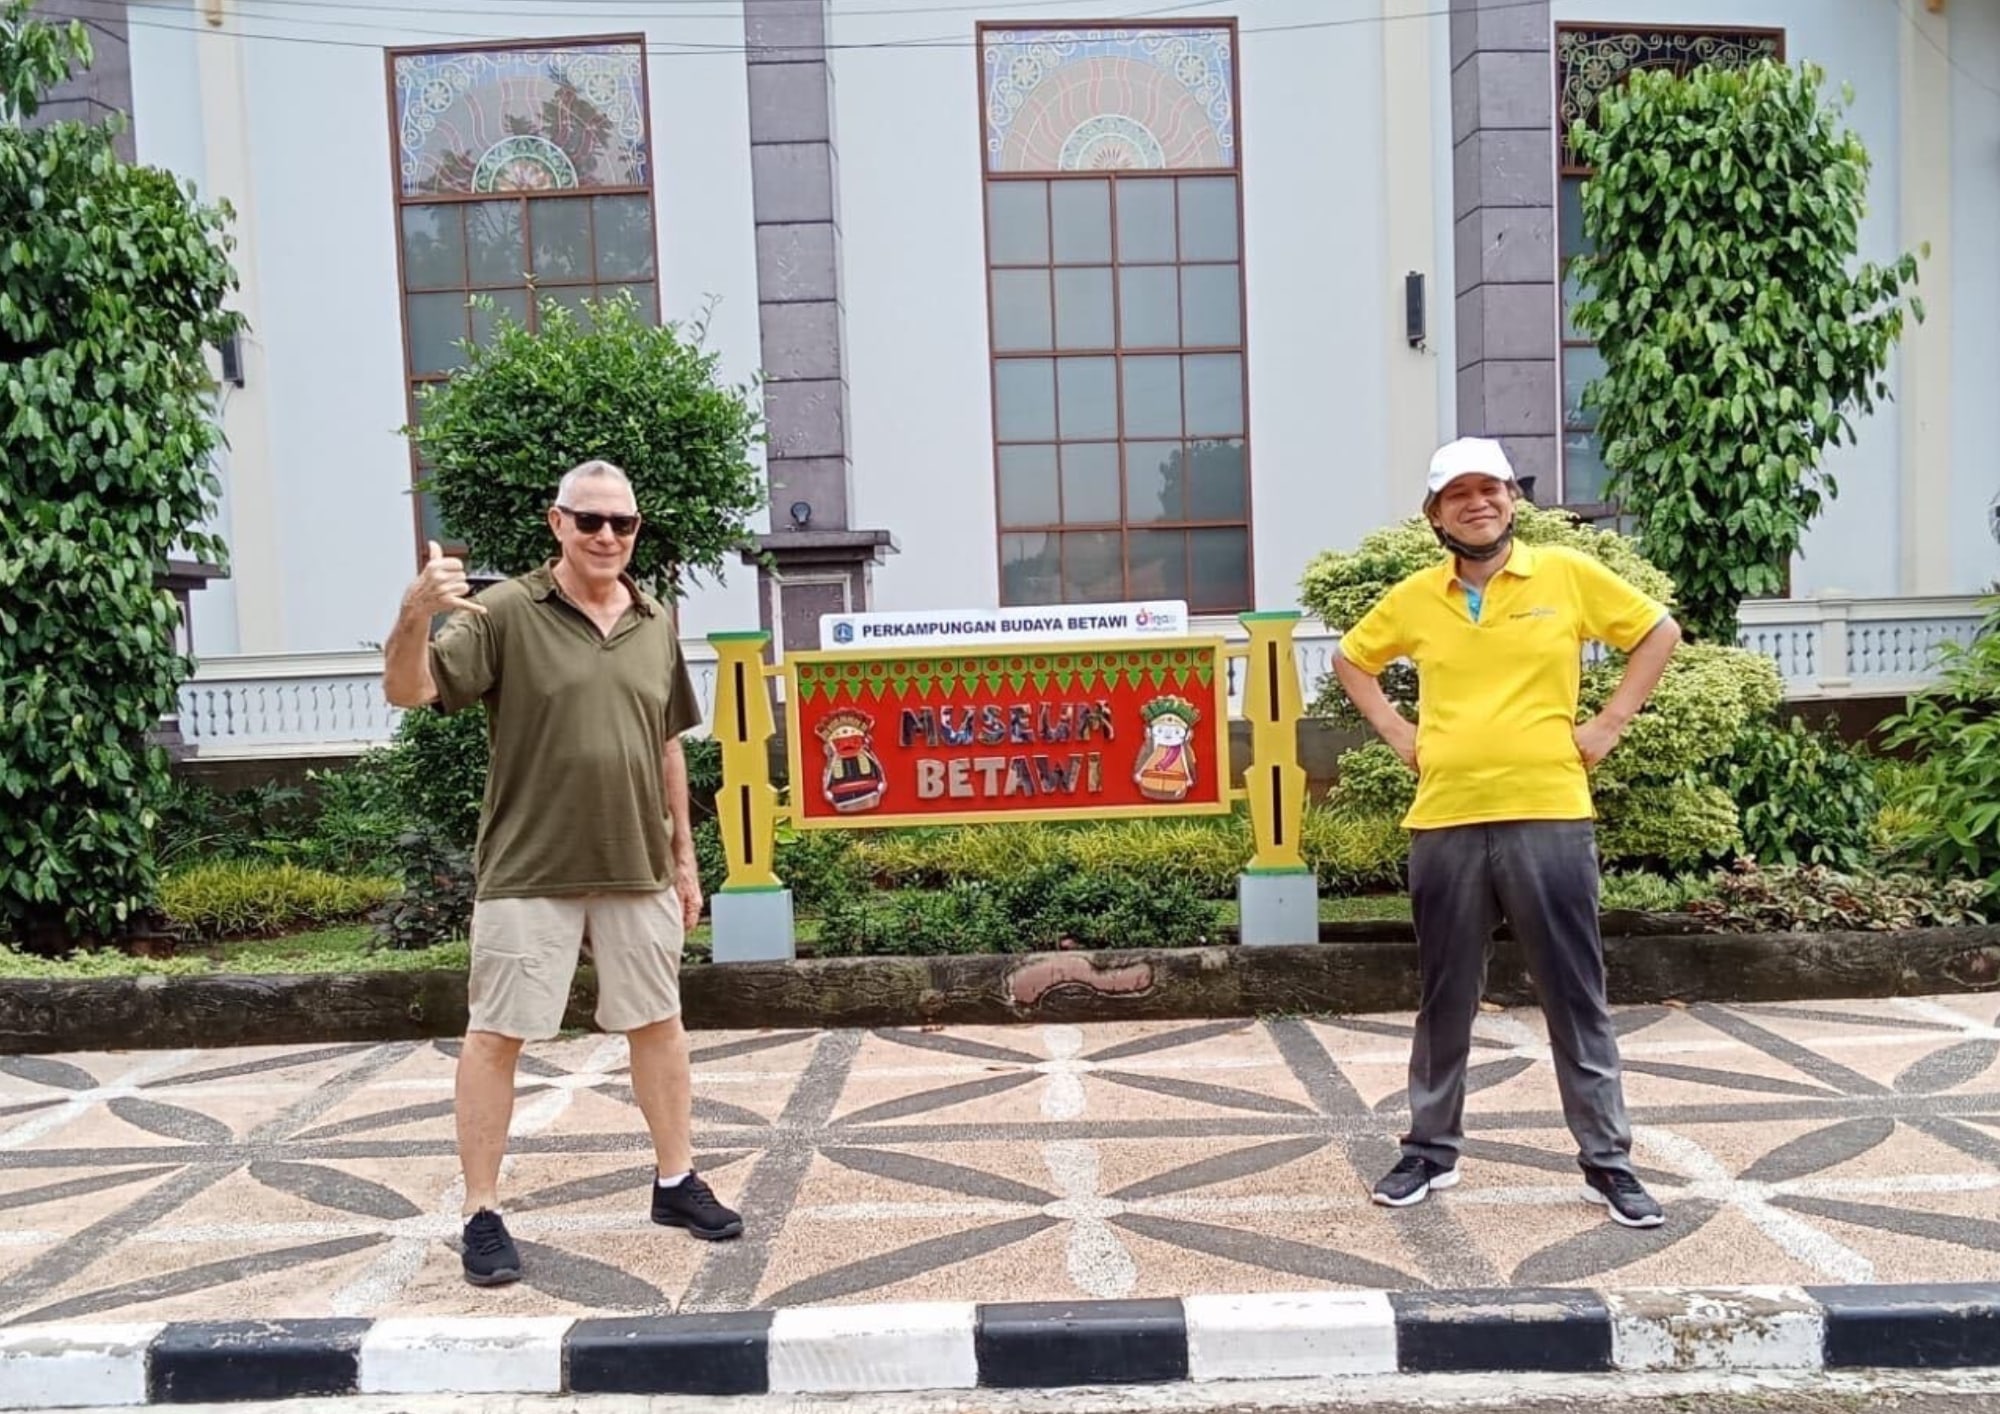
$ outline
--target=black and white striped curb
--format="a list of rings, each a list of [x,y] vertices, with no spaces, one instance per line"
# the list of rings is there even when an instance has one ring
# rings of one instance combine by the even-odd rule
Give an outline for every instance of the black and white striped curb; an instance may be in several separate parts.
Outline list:
[[[865,1305],[643,1318],[400,1318],[34,1326],[0,1328],[0,1409],[214,1402],[357,1394],[758,1394],[1025,1388],[1417,1373],[2000,1368],[2000,1284],[1899,1286],[1670,1288],[1602,1292],[1564,1288],[1437,1292],[1339,1292],[1066,1303]]]

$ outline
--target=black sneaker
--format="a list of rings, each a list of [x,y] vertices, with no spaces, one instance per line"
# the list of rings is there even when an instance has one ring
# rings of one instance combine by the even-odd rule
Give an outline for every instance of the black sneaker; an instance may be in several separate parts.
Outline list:
[[[685,1228],[695,1237],[713,1241],[731,1239],[743,1234],[742,1218],[718,1200],[710,1186],[696,1174],[691,1173],[677,1185],[668,1188],[654,1182],[651,1209],[652,1221],[662,1225]]]
[[[1375,1204],[1393,1207],[1411,1206],[1422,1201],[1431,1191],[1450,1188],[1460,1180],[1456,1166],[1443,1166],[1420,1156],[1406,1154],[1391,1171],[1375,1186],[1372,1197]]]
[[[1613,1220],[1622,1225],[1633,1228],[1659,1227],[1664,1221],[1664,1213],[1659,1203],[1650,1196],[1637,1178],[1629,1172],[1590,1169],[1585,1171],[1585,1187],[1583,1195],[1586,1201],[1607,1207]]]
[[[492,1286],[514,1282],[521,1277],[521,1260],[517,1249],[500,1216],[488,1209],[480,1209],[465,1223],[462,1236],[463,1266],[466,1280],[476,1286]]]

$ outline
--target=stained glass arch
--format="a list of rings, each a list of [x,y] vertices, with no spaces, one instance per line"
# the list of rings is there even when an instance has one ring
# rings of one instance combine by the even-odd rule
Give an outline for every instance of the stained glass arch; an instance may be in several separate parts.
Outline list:
[[[1233,31],[1223,26],[1162,26],[1094,29],[987,28],[981,32],[986,148],[989,171],[1045,173],[1127,169],[1192,170],[1233,168],[1237,162]]]
[[[404,197],[638,187],[647,183],[649,163],[642,42],[623,41],[395,54],[392,65],[400,182]]]

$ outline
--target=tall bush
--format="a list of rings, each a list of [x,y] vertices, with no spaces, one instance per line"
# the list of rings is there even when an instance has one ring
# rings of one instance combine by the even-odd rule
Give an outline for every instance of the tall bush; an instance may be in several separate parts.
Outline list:
[[[1765,61],[1746,68],[1638,72],[1600,98],[1593,123],[1576,125],[1571,142],[1595,173],[1581,188],[1583,225],[1594,250],[1573,262],[1585,296],[1573,309],[1574,323],[1598,345],[1608,369],[1582,397],[1596,412],[1613,496],[1637,519],[1644,551],[1679,584],[1683,621],[1696,639],[1733,644],[1742,598],[1781,592],[1784,573],[1807,527],[1838,487],[1819,462],[1826,448],[1854,439],[1853,417],[1890,395],[1882,374],[1904,326],[1904,288],[1917,280],[1917,257],[1906,253],[1885,265],[1857,260],[1869,168],[1867,150],[1821,95],[1821,71]]]
[[[226,207],[204,205],[169,173],[119,161],[112,126],[65,121],[27,128],[51,88],[92,61],[84,25],[55,26],[30,19],[27,0],[0,2],[0,378],[7,448],[0,474],[0,929],[45,954],[120,935],[154,911],[159,874],[149,833],[169,786],[166,757],[147,737],[171,710],[190,665],[177,647],[178,605],[155,581],[171,553],[223,564],[224,545],[204,530],[220,488],[209,463],[218,443],[208,356],[240,323],[223,305],[234,286]]]

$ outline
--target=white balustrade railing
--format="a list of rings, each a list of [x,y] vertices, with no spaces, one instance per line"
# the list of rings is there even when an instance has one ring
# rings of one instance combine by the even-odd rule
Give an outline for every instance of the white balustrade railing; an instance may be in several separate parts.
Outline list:
[[[401,714],[381,696],[379,654],[246,655],[205,659],[180,693],[179,732],[204,757],[351,755],[391,739]],[[1822,599],[1753,601],[1742,606],[1740,642],[1776,662],[1790,700],[1902,695],[1919,689],[1935,675],[1937,649],[1945,642],[1970,642],[1981,616],[1974,598]],[[1310,617],[1298,625],[1294,652],[1308,703],[1331,671],[1338,635]],[[705,720],[712,713],[716,675],[714,650],[698,638],[683,644]],[[1197,618],[1193,631],[1242,642],[1248,635],[1232,617]],[[1239,710],[1243,671],[1241,659],[1231,659],[1228,682],[1232,711]]]

